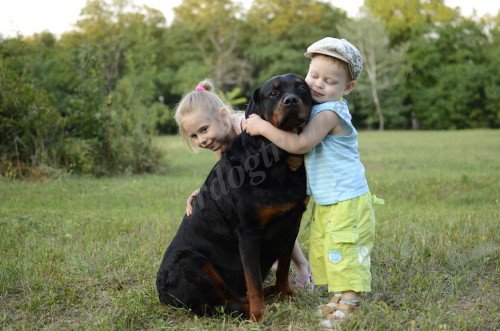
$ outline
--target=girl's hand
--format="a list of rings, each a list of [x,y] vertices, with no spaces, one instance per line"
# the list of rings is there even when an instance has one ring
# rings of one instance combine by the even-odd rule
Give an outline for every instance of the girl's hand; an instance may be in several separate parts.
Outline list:
[[[264,120],[259,116],[256,114],[251,114],[248,118],[244,124],[244,127],[243,127],[246,132],[252,136],[261,135],[263,126],[267,125],[269,123],[268,122]]]
[[[191,216],[192,212],[192,203],[194,199],[198,194],[200,190],[201,189],[197,189],[189,196],[186,202],[187,204],[186,208],[186,212],[187,216]]]

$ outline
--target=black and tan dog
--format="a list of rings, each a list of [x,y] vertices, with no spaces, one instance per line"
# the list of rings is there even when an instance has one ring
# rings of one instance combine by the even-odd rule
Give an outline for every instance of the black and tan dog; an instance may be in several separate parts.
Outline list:
[[[307,204],[305,170],[302,162],[297,163],[297,156],[291,155],[275,146],[263,137],[253,137],[243,133],[230,144],[208,176],[193,204],[193,215],[185,216],[175,236],[166,251],[159,269],[156,282],[160,300],[164,304],[188,308],[197,314],[212,314],[216,307],[224,306],[226,312],[241,314],[256,321],[261,319],[264,308],[264,296],[273,293],[292,295],[288,280],[289,269],[292,251],[299,229],[301,218]],[[301,130],[309,116],[312,103],[309,88],[303,79],[292,73],[271,78],[254,92],[245,115],[257,114],[277,127],[288,131]],[[263,281],[276,259],[278,263],[275,285],[263,289]]]

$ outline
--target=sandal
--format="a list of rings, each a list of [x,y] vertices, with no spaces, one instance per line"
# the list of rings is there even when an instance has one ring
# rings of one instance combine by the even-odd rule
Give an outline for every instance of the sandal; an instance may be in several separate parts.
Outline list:
[[[340,291],[339,293],[335,293],[335,295],[330,299],[329,303],[320,305],[316,313],[316,317],[321,318],[323,318],[333,313],[338,305],[339,301],[341,300],[342,294]]]
[[[305,289],[309,291],[313,291],[314,289],[314,285],[313,278],[309,262],[307,262],[307,274],[301,276],[297,275],[294,281],[294,283],[297,287]]]
[[[359,302],[357,299],[347,300],[343,300],[338,297],[334,297],[330,302],[322,308],[320,307],[322,314],[322,319],[320,323],[320,326],[327,329],[333,329],[337,324],[342,323],[348,323],[351,315],[357,310],[359,306]],[[330,313],[325,307],[331,309]],[[337,302],[335,301],[339,298]]]

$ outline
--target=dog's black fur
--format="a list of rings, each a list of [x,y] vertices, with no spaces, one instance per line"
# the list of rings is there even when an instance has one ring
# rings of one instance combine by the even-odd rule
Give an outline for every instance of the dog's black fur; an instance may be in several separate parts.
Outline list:
[[[190,217],[185,216],[175,236],[166,251],[157,274],[156,282],[160,300],[164,304],[188,308],[197,314],[212,314],[217,306],[224,306],[226,311],[241,314],[258,321],[262,317],[264,306],[264,296],[271,293],[292,294],[288,281],[288,276],[292,250],[299,230],[300,221],[307,204],[305,171],[301,157],[287,153],[260,136],[252,137],[244,132],[233,140],[208,176],[193,204],[193,212]],[[301,130],[309,116],[312,102],[308,86],[302,78],[292,73],[271,78],[255,91],[245,113],[246,117],[255,113],[279,128],[290,131]],[[275,285],[263,289],[262,283],[276,259],[278,263]]]

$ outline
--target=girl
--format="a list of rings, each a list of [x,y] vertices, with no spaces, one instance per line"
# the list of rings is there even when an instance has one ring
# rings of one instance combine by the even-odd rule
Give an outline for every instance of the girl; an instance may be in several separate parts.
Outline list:
[[[175,119],[180,131],[181,136],[190,149],[203,148],[209,149],[214,152],[217,159],[221,158],[222,153],[232,139],[241,133],[245,120],[243,112],[234,112],[229,105],[220,98],[210,80],[204,80],[197,85],[195,89],[184,96],[176,108]],[[297,241],[296,240],[292,254],[292,260],[296,266],[296,277],[295,282],[297,286],[312,290],[314,287],[309,263],[303,254]],[[187,200],[186,213],[189,216],[192,212],[192,202],[195,196],[199,193],[199,188],[191,194]]]

